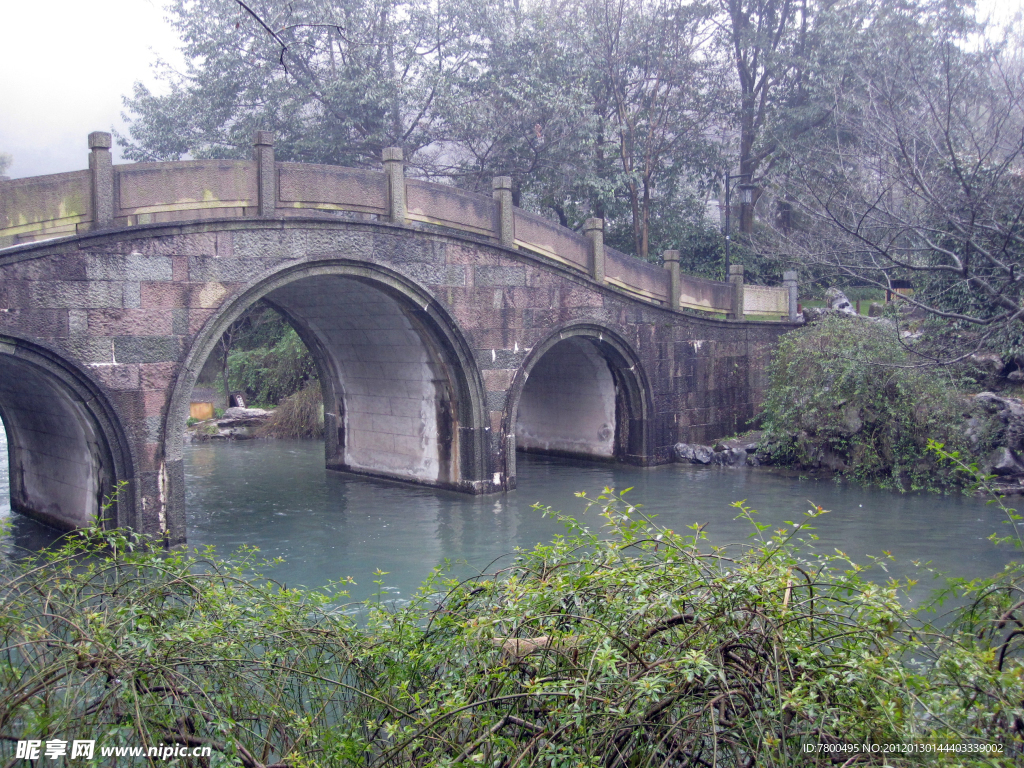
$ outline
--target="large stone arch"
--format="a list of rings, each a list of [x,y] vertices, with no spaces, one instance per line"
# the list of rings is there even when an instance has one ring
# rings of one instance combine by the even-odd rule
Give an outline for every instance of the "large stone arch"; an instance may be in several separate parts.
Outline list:
[[[59,529],[70,530],[100,522],[107,527],[136,526],[135,501],[135,463],[129,443],[116,412],[98,384],[81,368],[42,346],[0,333],[0,415],[7,430],[12,508]],[[128,484],[117,493],[116,502],[104,512],[103,508],[121,482]]]
[[[194,338],[173,388],[165,428],[165,453],[172,519],[168,521],[172,541],[184,541],[184,479],[182,465],[182,433],[188,413],[189,397],[202,366],[222,334],[238,316],[260,298],[267,301],[289,318],[316,360],[325,402],[326,465],[330,468],[478,493],[496,490],[488,468],[489,435],[482,379],[469,346],[456,324],[437,301],[412,281],[380,266],[342,259],[330,259],[289,265],[258,280],[221,306]]]
[[[566,326],[552,333],[532,348],[517,372],[509,389],[502,424],[502,441],[508,486],[515,487],[515,456],[518,441],[526,449],[558,455],[615,460],[646,466],[651,460],[651,425],[653,410],[651,388],[637,352],[613,330],[587,323]],[[521,416],[531,420],[521,425]]]

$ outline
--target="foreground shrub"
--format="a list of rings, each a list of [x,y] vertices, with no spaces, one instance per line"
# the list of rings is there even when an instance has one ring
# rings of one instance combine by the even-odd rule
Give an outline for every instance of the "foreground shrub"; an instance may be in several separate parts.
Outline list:
[[[792,544],[822,512],[811,510],[802,524],[770,532],[742,505],[738,510],[760,531],[755,543],[733,551],[708,545],[699,529],[683,535],[662,529],[607,490],[595,500],[607,531],[601,537],[566,517],[567,535],[526,553],[496,573],[460,582],[440,572],[403,608],[370,600],[359,624],[333,610],[338,593],[291,591],[251,572],[250,558],[230,564],[203,557],[148,552],[120,533],[89,533],[55,552],[4,565],[0,616],[0,755],[13,756],[13,739],[98,739],[102,745],[201,744],[212,746],[211,766],[663,766],[968,765],[1013,766],[1022,756],[1021,572],[1012,569],[991,582],[954,585],[973,599],[945,633],[913,622],[897,600],[902,584],[874,584],[844,556],[799,556]],[[860,753],[863,744],[916,744],[915,754]],[[961,752],[935,751],[945,744],[961,745]]]
[[[897,488],[941,490],[961,486],[964,477],[926,449],[931,437],[966,457],[991,450],[992,420],[959,394],[954,369],[913,367],[918,360],[910,355],[892,325],[855,318],[832,316],[784,336],[773,357],[763,415],[764,437],[760,452],[769,462],[804,467],[826,467],[861,481]],[[966,426],[969,415],[975,418],[977,445],[968,440]]]

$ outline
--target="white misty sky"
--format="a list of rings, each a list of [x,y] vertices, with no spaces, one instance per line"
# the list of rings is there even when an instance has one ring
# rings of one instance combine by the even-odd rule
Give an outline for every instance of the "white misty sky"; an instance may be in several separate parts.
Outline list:
[[[130,93],[135,80],[154,84],[149,65],[159,57],[178,63],[177,35],[163,20],[162,0],[14,0],[4,3],[2,36],[0,40],[0,151],[14,156],[7,174],[13,178],[87,168],[87,133],[121,126],[122,96]]]
[[[87,133],[121,127],[122,96],[130,93],[135,80],[154,85],[150,65],[158,58],[180,64],[176,34],[163,19],[163,0],[11,0],[5,4],[0,45],[0,151],[14,156],[8,175],[13,178],[74,170],[87,167]],[[1008,19],[1021,8],[1021,0],[979,0],[980,7],[990,9],[1001,19]]]

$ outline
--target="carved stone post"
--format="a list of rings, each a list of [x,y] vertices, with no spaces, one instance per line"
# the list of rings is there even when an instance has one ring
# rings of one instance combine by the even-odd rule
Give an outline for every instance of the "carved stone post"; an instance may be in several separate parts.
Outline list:
[[[399,147],[388,147],[383,150],[383,161],[387,182],[390,222],[397,224],[405,224],[407,211],[403,150]]]
[[[674,310],[680,310],[680,257],[678,250],[666,250],[663,254],[664,266],[669,272],[670,277],[669,300],[669,307]]]
[[[605,254],[603,238],[603,219],[597,218],[586,219],[583,229],[584,236],[589,240],[591,276],[597,282],[604,283],[605,277]]]
[[[732,311],[727,316],[729,319],[744,320],[744,267],[741,265],[730,265],[729,281],[733,286],[733,304]]]
[[[787,271],[783,273],[783,286],[788,290],[788,314],[790,322],[796,322],[797,318],[798,294],[797,271]]]
[[[512,179],[506,175],[492,178],[493,196],[498,208],[498,238],[502,246],[514,248],[514,212],[512,198]]]
[[[111,154],[112,138],[111,133],[101,132],[91,132],[88,137],[88,144],[90,149],[89,164],[91,179],[91,201],[92,229],[102,229],[112,227],[114,215],[114,179]]]
[[[278,194],[276,169],[274,151],[274,133],[269,131],[256,131],[254,143],[254,156],[257,166],[257,208],[259,217],[273,217],[276,212],[276,206]]]

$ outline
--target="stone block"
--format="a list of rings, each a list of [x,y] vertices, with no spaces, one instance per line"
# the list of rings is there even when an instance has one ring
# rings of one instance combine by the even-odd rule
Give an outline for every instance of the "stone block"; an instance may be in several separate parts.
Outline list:
[[[165,336],[172,334],[172,310],[134,309],[94,309],[87,312],[89,333],[99,336]]]
[[[131,253],[127,255],[103,255],[91,253],[87,255],[86,273],[89,280],[104,280],[121,281],[125,280],[144,281],[163,281],[172,279],[172,262],[168,257],[144,255],[140,253]]]
[[[140,282],[130,281],[123,283],[123,306],[126,308],[141,308],[141,289]]]
[[[490,369],[482,372],[485,387],[487,391],[498,391],[503,392],[509,389],[516,371],[511,369]]]
[[[373,238],[372,260],[378,263],[390,265],[397,265],[418,263],[434,265],[439,267],[445,265],[445,248],[443,243],[425,237],[411,238],[406,235],[399,235],[388,232],[376,232]]]
[[[145,282],[140,285],[141,306],[145,308],[161,309],[188,306],[190,287],[186,284],[175,282]]]
[[[231,291],[231,287],[218,282],[189,284],[187,304],[190,308],[218,308]]]
[[[139,447],[138,453],[139,459],[139,468],[143,471],[150,471],[159,470],[160,466],[160,461],[163,455],[162,444],[156,441],[143,443]]]
[[[205,256],[189,257],[189,279],[194,282],[248,282],[266,273],[268,269],[278,265],[283,260],[263,259],[255,260],[221,259]]]
[[[307,232],[306,239],[305,253],[312,259],[333,258],[340,258],[365,261],[369,261],[373,251],[373,237],[370,233],[359,231],[333,230],[318,230],[312,229]]]
[[[119,365],[94,365],[89,368],[92,375],[106,387],[113,390],[134,390],[140,387],[140,373],[138,365]]]
[[[188,330],[188,334],[192,335],[196,334],[203,329],[211,316],[215,314],[217,310],[212,308],[206,309],[190,308],[187,314]]]
[[[130,337],[119,337],[114,339],[114,354],[117,362],[128,363],[148,363],[177,361],[181,355],[182,347],[180,339],[173,337]]]
[[[88,332],[88,318],[89,310],[74,310],[68,310],[69,330],[70,333],[84,333]]]
[[[257,230],[242,230],[234,232],[233,254],[236,258],[247,259],[301,259],[307,254],[307,232],[303,230],[261,229]]]
[[[87,279],[86,268],[86,258],[84,254],[75,253],[51,255],[41,258],[29,259],[0,267],[0,282],[7,280],[28,280],[35,281],[39,280],[56,281],[79,281]]]
[[[508,349],[476,349],[474,352],[481,370],[494,369],[508,369],[513,368],[518,369],[526,356],[526,351],[521,348],[518,352]]]
[[[486,394],[486,408],[490,411],[503,411],[506,405],[507,399],[507,392],[503,391],[488,391]]]
[[[108,337],[98,337],[85,334],[77,334],[59,342],[60,349],[71,358],[81,363],[88,364],[94,363],[109,364],[115,364],[113,339]]]
[[[464,287],[466,283],[466,277],[467,267],[460,265],[428,264],[413,263],[399,266],[397,270],[420,285]]]
[[[474,271],[474,286],[526,286],[526,268],[521,266],[475,266]]]
[[[140,386],[144,389],[165,389],[171,386],[176,375],[177,363],[173,362],[159,362],[139,365]]]
[[[169,393],[163,390],[145,390],[143,393],[143,411],[147,417],[156,416],[158,417],[162,415]]]
[[[21,309],[14,308],[0,310],[0,330],[15,335],[25,337],[65,337],[69,335],[69,314],[68,310],[52,309]]]
[[[21,297],[13,290],[12,302],[22,298],[18,305],[29,308],[54,309],[106,308],[119,308],[123,306],[123,294],[122,285],[117,282],[33,282],[12,284],[12,289],[21,288]]]
[[[170,310],[171,314],[171,334],[179,336],[186,336],[190,334],[189,319],[189,309],[181,307]]]

